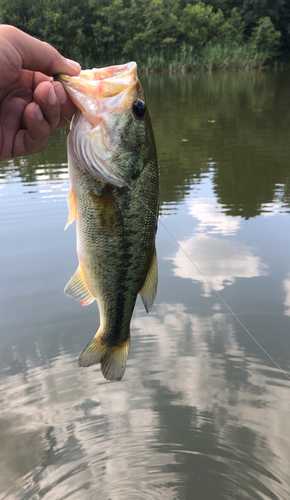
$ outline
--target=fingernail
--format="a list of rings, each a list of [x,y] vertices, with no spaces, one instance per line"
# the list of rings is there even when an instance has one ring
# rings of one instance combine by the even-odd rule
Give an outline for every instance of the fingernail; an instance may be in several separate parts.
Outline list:
[[[75,61],[68,59],[66,59],[67,63],[72,66],[72,67],[77,68],[80,70],[81,70],[81,68],[80,64]]]
[[[67,95],[61,83],[58,83],[58,84],[54,86],[55,93],[61,105],[65,103],[67,99]]]
[[[49,93],[46,99],[46,100],[48,104],[53,105],[55,104],[57,99],[54,91],[53,86],[51,86]]]
[[[35,117],[38,119],[36,120],[42,121],[44,118],[43,114],[39,106],[37,106],[35,110]]]

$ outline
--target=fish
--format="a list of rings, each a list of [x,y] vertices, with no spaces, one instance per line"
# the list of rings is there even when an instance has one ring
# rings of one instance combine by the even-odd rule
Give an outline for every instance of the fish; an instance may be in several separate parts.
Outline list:
[[[157,293],[158,274],[155,242],[157,227],[159,199],[159,182],[156,146],[144,92],[137,75],[137,63],[131,62],[126,64],[81,71],[76,78],[61,74],[55,78],[61,82],[76,107],[67,141],[70,188],[67,197],[69,212],[66,228],[76,219],[78,267],[63,291],[84,306],[96,301],[99,309],[100,325],[95,335],[79,357],[79,366],[87,367],[100,362],[104,379],[120,381],[124,376],[130,343],[130,324],[138,293],[148,313],[152,307]]]

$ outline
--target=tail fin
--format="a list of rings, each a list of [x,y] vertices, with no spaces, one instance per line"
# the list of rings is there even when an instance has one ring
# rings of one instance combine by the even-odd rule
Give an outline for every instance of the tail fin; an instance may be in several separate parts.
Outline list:
[[[107,380],[113,380],[120,381],[124,375],[126,366],[130,343],[130,332],[127,339],[123,344],[119,345],[110,346],[101,339],[101,335],[97,332],[96,336],[91,340],[79,357],[79,366],[83,367],[87,367],[97,363],[101,363],[101,369],[104,376]]]

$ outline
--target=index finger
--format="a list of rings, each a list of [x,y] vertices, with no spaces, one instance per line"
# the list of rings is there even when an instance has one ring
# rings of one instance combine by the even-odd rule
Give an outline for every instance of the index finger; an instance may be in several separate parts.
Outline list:
[[[77,75],[80,72],[81,68],[77,62],[66,59],[53,47],[49,44],[36,39],[12,26],[2,25],[1,28],[1,35],[7,37],[17,53],[18,53],[22,60],[22,68],[33,71],[37,71],[45,74],[51,76],[58,73],[63,73],[73,76]]]

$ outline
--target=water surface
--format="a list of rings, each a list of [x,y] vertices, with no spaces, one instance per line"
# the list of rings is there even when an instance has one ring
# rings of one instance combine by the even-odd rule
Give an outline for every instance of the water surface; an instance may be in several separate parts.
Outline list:
[[[11,499],[185,500],[266,499],[289,500],[290,489],[290,382],[247,333],[218,297],[218,292],[262,347],[286,372],[290,373],[290,72],[281,71],[178,75],[151,75],[142,77],[147,96],[157,144],[160,169],[160,216],[162,222],[180,244],[186,255],[160,224],[157,237],[159,284],[157,300],[148,316],[138,298],[131,326],[131,345],[125,377],[120,384],[104,381],[98,365],[87,369],[78,369],[77,357],[100,326],[96,303],[84,308],[63,294],[63,288],[77,267],[74,224],[63,232],[67,217],[66,195],[68,188],[66,149],[67,129],[55,134],[45,152],[31,157],[0,163],[0,174],[1,348],[0,375],[0,498]]]

